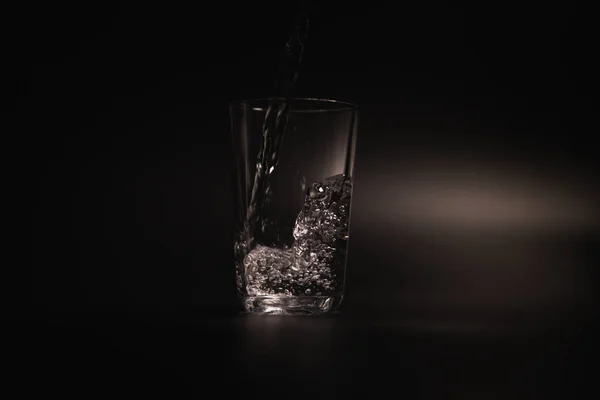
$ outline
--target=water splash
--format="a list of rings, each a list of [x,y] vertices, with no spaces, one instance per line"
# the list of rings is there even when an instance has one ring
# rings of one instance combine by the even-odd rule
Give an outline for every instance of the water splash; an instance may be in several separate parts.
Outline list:
[[[349,212],[352,190],[350,182],[344,175],[340,174],[311,185],[307,188],[303,207],[297,217],[293,234],[295,241],[291,248],[276,248],[258,245],[244,257],[242,275],[247,281],[247,291],[249,295],[258,296],[280,295],[285,296],[332,295],[340,292],[343,280],[349,225]]]

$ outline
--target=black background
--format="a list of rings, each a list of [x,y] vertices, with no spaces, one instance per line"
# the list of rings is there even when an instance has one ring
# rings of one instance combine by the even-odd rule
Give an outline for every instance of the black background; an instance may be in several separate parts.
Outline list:
[[[44,390],[82,397],[92,394],[183,394],[303,397],[379,397],[388,391],[411,398],[531,398],[572,394],[592,383],[586,364],[593,359],[593,325],[596,309],[599,202],[595,125],[588,87],[593,67],[587,11],[574,5],[506,1],[478,3],[330,3],[310,6],[311,26],[297,95],[348,100],[361,106],[346,297],[339,314],[313,318],[252,317],[239,315],[233,272],[228,101],[270,96],[277,61],[289,32],[295,4],[245,2],[238,4],[165,3],[27,4],[8,9],[4,16],[17,91],[15,101],[24,178],[31,193],[24,202],[31,207],[31,275],[11,304],[11,379],[20,390]]]

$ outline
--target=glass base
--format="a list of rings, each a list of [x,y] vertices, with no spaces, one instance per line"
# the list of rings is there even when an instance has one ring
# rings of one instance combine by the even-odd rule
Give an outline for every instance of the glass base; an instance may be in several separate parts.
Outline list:
[[[312,315],[328,313],[336,309],[340,304],[342,300],[342,295],[336,296],[249,296],[243,298],[243,304],[246,311],[251,313],[258,314],[289,315]]]

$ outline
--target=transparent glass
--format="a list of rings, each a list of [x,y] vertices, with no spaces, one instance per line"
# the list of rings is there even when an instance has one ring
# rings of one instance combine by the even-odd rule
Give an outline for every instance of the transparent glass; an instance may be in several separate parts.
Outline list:
[[[354,165],[358,118],[358,111],[355,105],[341,101],[305,98],[281,99],[268,99],[234,102],[230,106],[232,141],[234,155],[235,261],[237,288],[245,309],[249,312],[263,314],[318,314],[332,311],[341,304],[344,290],[354,172]],[[266,130],[276,114],[277,128]]]

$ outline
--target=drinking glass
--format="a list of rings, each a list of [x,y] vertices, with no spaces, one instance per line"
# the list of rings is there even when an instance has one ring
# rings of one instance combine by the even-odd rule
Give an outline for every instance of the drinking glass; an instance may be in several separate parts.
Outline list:
[[[234,181],[235,229],[234,246],[236,277],[238,292],[246,312],[262,314],[322,314],[336,309],[343,301],[354,173],[354,163],[359,109],[351,103],[334,100],[306,98],[270,98],[230,103],[231,130],[234,159]]]

